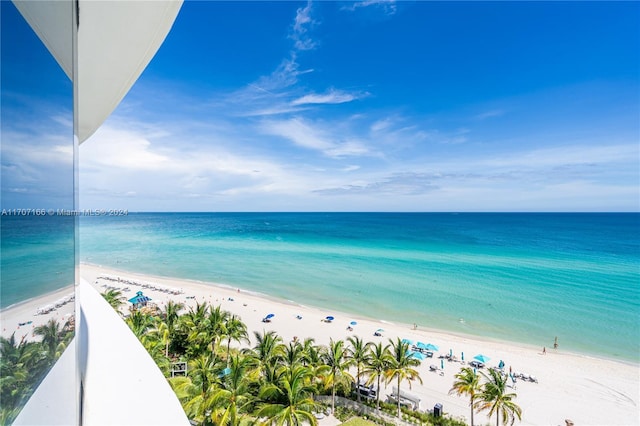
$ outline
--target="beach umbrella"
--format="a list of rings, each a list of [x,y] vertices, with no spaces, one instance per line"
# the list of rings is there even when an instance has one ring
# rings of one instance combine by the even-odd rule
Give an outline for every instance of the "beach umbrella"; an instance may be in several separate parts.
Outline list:
[[[384,332],[385,330],[381,328],[377,329],[376,331],[380,332]]]
[[[505,364],[504,364],[503,360],[500,360],[499,365],[498,363],[498,368],[502,369],[503,368]]]
[[[452,357],[453,355],[452,349],[450,349],[449,356]]]
[[[408,351],[407,354],[411,357],[421,360],[424,360],[425,358],[423,354],[419,352]]]
[[[444,359],[441,359],[441,369],[444,369]]]
[[[426,345],[425,344],[425,349],[432,351],[437,351],[439,350],[438,346],[434,345],[430,343]]]
[[[485,363],[489,361],[490,359],[490,358],[482,354],[479,354],[475,356],[474,359],[482,363]]]
[[[425,343],[421,342],[417,342],[416,345],[417,348],[422,349],[427,349],[427,345]]]
[[[267,319],[271,319],[271,318],[275,317],[275,314],[271,313],[270,313],[267,315],[266,316]]]
[[[356,321],[352,321],[351,320],[350,325],[353,326],[357,325],[357,322]]]
[[[332,316],[326,316],[325,320],[326,319],[328,321],[333,321],[334,319],[334,317]]]
[[[414,342],[412,340],[408,339],[402,339],[402,343],[404,343],[408,345],[413,345]]]
[[[464,361],[464,352],[461,352],[461,360]]]

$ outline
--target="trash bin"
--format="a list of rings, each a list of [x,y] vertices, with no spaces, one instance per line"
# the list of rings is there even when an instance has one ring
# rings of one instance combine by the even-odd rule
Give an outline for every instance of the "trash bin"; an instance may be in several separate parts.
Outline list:
[[[442,408],[443,408],[442,404],[438,403],[435,403],[433,411],[434,417],[441,417],[442,415]]]

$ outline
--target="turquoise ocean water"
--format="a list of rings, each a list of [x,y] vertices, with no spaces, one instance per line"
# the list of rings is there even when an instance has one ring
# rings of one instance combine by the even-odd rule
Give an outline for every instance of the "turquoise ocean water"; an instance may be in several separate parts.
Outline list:
[[[418,323],[422,326],[549,347],[557,335],[562,349],[638,362],[640,347],[640,214],[577,214],[311,213],[142,213],[116,217],[80,217],[80,260],[136,272],[221,283],[304,304],[395,322]]]

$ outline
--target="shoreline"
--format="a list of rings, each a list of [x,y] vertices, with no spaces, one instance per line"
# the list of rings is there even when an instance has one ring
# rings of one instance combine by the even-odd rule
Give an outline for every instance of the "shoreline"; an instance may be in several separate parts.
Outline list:
[[[37,314],[37,309],[46,305],[51,304],[75,291],[75,286],[72,284],[60,289],[16,303],[0,310],[0,319],[1,333],[2,337],[9,338],[14,331],[18,342],[20,338],[25,337],[29,340],[29,333],[32,333],[34,328],[47,323],[50,319],[54,318],[59,320],[62,327],[66,317],[75,312],[75,301],[71,301],[45,314]],[[29,324],[20,324],[31,321]]]
[[[388,339],[404,338],[438,345],[440,350],[430,359],[425,359],[417,369],[424,383],[413,382],[410,390],[407,382],[403,382],[402,389],[420,397],[422,410],[431,409],[436,402],[442,404],[445,412],[455,417],[469,418],[468,398],[447,395],[456,374],[463,364],[437,358],[451,351],[460,361],[463,352],[467,363],[477,354],[483,354],[491,358],[485,365],[492,368],[502,359],[507,368],[512,367],[513,371],[533,375],[538,379],[538,384],[518,379],[516,384],[517,402],[523,409],[522,425],[563,425],[565,419],[571,419],[577,424],[615,424],[619,425],[640,424],[640,364],[591,356],[547,348],[546,355],[542,355],[542,348],[529,345],[455,333],[419,326],[416,330],[409,324],[374,319],[315,307],[225,285],[173,278],[159,277],[82,263],[80,267],[80,275],[100,292],[105,290],[104,285],[108,284],[130,288],[123,294],[128,299],[141,290],[161,308],[169,300],[185,303],[186,309],[198,302],[206,302],[237,315],[246,325],[252,347],[255,343],[254,332],[276,331],[285,343],[294,339],[314,338],[316,344],[327,345],[330,339],[346,340],[349,336],[357,336],[368,342],[388,344]],[[184,293],[175,295],[157,290],[98,279],[103,274],[120,277],[131,280],[152,282],[161,286],[181,289]],[[477,424],[493,423],[496,417],[489,420],[484,412],[475,414]],[[381,401],[390,393],[393,383],[381,388]],[[15,318],[14,313],[2,310],[3,323]],[[276,314],[271,323],[265,323],[261,320],[269,313]],[[41,305],[42,297],[25,304],[34,307]],[[336,318],[331,324],[322,321],[328,314]],[[357,322],[352,331],[346,329],[351,320]],[[382,337],[373,336],[374,331],[383,328]],[[439,368],[437,372],[429,371],[432,364]]]
[[[386,319],[379,319],[357,313],[351,313],[300,302],[271,295],[253,290],[249,290],[228,284],[186,278],[162,276],[133,271],[129,271],[109,266],[105,266],[83,261],[80,267],[90,267],[113,271],[115,274],[143,277],[148,280],[165,281],[178,281],[225,291],[235,291],[239,288],[244,294],[248,294],[277,303],[283,303],[299,307],[304,309],[308,308],[318,310],[329,310],[334,313],[352,317],[405,328],[411,331],[412,325],[408,323]],[[433,333],[440,333],[464,339],[475,339],[504,345],[517,346],[535,351],[543,347],[526,342],[509,340],[478,334],[468,334],[458,331],[430,327],[425,325],[418,324],[420,330]],[[590,353],[560,349],[559,354],[567,354],[575,356],[622,363],[631,366],[640,366],[640,359],[616,358],[596,353]],[[554,350],[551,345],[547,350]],[[558,346],[562,349],[562,343]]]

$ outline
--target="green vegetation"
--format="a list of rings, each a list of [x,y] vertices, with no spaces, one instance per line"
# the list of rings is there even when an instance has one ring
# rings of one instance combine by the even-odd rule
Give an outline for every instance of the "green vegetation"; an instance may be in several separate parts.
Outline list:
[[[499,426],[501,417],[504,425],[509,422],[512,426],[516,418],[521,421],[522,410],[514,401],[516,393],[506,393],[506,388],[508,376],[504,376],[500,371],[493,369],[489,369],[487,374],[481,372],[479,377],[472,368],[467,367],[462,369],[455,376],[456,380],[449,392],[450,394],[465,395],[469,397],[471,410],[471,421],[473,425],[473,418],[474,410],[488,410],[489,417],[496,415],[496,425]],[[484,383],[479,382],[481,377],[484,379]]]
[[[13,333],[10,338],[0,337],[0,425],[11,424],[49,370],[67,347],[74,334],[74,321],[69,321],[62,327],[54,318],[44,325],[34,328],[33,332],[34,336],[38,336],[39,341],[27,341],[25,336],[18,341]]]
[[[489,417],[496,415],[496,425],[499,426],[501,417],[504,425],[508,422],[513,425],[516,417],[521,421],[522,410],[514,401],[516,393],[506,393],[507,376],[503,376],[499,371],[490,368],[489,374],[481,373],[485,380],[482,389],[475,406],[481,410],[489,410]]]
[[[349,420],[343,423],[342,422],[342,426],[373,426],[376,424],[372,422],[359,417],[354,417]]]
[[[455,375],[455,379],[453,386],[449,392],[451,394],[456,394],[460,396],[467,395],[470,399],[470,412],[471,416],[470,418],[472,426],[474,423],[474,403],[476,396],[481,391],[479,377],[470,367],[465,367],[460,370],[460,372]]]
[[[399,390],[403,383],[421,379],[415,368],[419,363],[415,358],[407,356],[408,346],[399,339],[386,345],[367,343],[356,337],[331,342],[328,346],[316,345],[312,339],[296,340],[286,343],[273,331],[254,332],[254,347],[244,346],[249,342],[246,325],[236,317],[218,307],[199,303],[182,313],[183,306],[176,304],[167,305],[163,311],[144,309],[132,312],[125,320],[149,352],[169,381],[190,420],[199,425],[317,425],[316,414],[327,411],[327,407],[319,403],[316,397],[322,395],[330,396],[330,404],[336,417],[343,421],[360,416],[357,412],[335,405],[335,396],[356,399],[355,384],[358,379],[369,384],[393,383]],[[363,403],[414,424],[452,426],[463,426],[462,422],[446,417],[434,417],[431,413],[416,412],[380,400],[374,401],[365,400]],[[179,362],[188,365],[185,375],[172,377],[171,366]],[[368,420],[385,426],[389,423],[378,416],[366,416]],[[509,408],[504,403],[495,409],[502,413]]]

